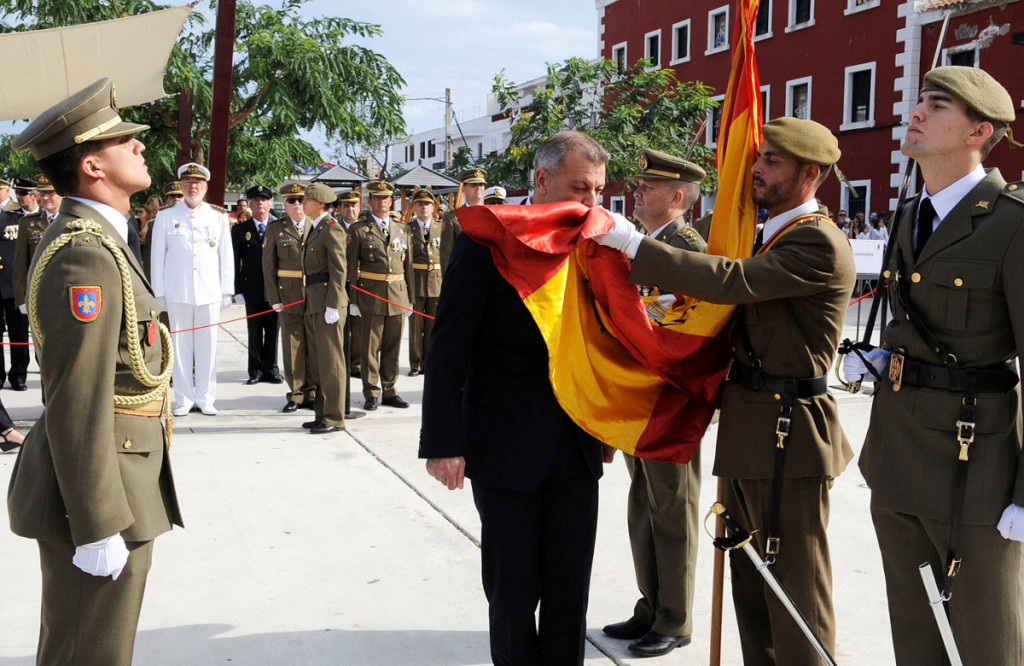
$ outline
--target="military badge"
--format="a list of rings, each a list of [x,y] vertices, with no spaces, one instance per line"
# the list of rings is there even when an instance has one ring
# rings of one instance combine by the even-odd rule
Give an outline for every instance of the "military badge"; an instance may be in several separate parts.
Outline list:
[[[434,237],[431,241],[434,247],[436,248],[440,248],[441,240],[439,237]]]
[[[252,236],[251,232],[246,232],[245,236],[245,240],[248,241],[250,241],[252,237]]]
[[[6,240],[15,241],[18,237],[19,225],[15,224],[12,224],[5,227],[3,232],[3,236]]]
[[[70,302],[72,315],[78,320],[87,323],[96,320],[100,313],[102,308],[102,288],[99,286],[72,286],[70,289]]]
[[[391,249],[396,252],[403,252],[406,248],[406,242],[404,236],[398,236],[391,241]]]

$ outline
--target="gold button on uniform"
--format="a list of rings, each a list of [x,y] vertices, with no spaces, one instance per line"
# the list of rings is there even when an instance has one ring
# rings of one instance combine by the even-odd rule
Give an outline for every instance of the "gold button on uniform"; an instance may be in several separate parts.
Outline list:
[[[129,450],[132,448],[133,444],[131,440],[126,440],[122,445],[124,449]]]
[[[955,286],[959,287],[963,286],[964,282],[963,279],[958,277],[959,278],[955,278],[953,282]]]
[[[883,271],[883,277],[887,279],[890,278],[891,272],[890,274],[890,270],[886,269],[888,270]]]
[[[914,272],[911,276],[911,281],[914,283],[918,283],[921,281],[921,277],[920,273]]]

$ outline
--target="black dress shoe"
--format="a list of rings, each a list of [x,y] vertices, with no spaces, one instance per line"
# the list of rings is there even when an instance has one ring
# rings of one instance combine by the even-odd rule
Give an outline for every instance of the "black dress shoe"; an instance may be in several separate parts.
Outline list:
[[[286,404],[282,410],[282,412],[288,413],[297,411],[299,407],[298,403],[294,401],[289,400]]]
[[[280,384],[284,382],[284,378],[279,374],[264,374],[259,381],[274,384]]]
[[[635,654],[643,656],[662,656],[667,654],[678,647],[689,645],[691,641],[691,635],[681,636],[666,636],[654,631],[650,631],[642,637],[634,641],[626,647]]]
[[[422,374],[422,371],[417,369],[411,369],[408,373],[408,377],[413,377],[418,376]]]
[[[249,377],[245,383],[247,385],[253,385],[257,384],[260,380],[259,379],[254,377]]]
[[[646,635],[651,629],[651,624],[642,622],[634,617],[622,622],[610,624],[603,627],[603,632],[607,635],[613,638],[627,640],[633,640],[638,639]]]
[[[309,429],[310,434],[326,434],[340,431],[342,428],[330,425],[323,422],[320,422],[315,426]]]
[[[393,395],[395,396],[386,397],[381,400],[381,404],[392,407],[397,408],[407,408],[410,406],[409,403],[397,395]]]
[[[302,428],[307,429],[311,429],[321,424],[321,421],[313,420],[314,421],[309,421],[302,423]]]
[[[24,383],[15,383],[17,384],[12,384],[12,389],[16,391],[26,391],[28,386]]]
[[[364,405],[364,409],[368,411],[372,411],[377,410],[379,403],[377,397],[370,397],[366,399]]]
[[[350,372],[350,377],[353,378],[361,378],[361,374],[360,370],[356,369],[351,371]]]

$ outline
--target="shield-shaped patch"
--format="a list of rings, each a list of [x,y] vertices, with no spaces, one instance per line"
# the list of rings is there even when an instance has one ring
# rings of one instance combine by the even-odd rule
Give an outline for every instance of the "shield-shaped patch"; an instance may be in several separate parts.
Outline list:
[[[102,290],[100,286],[70,286],[70,292],[71,312],[74,317],[80,321],[89,323],[96,320],[100,313],[102,308]]]

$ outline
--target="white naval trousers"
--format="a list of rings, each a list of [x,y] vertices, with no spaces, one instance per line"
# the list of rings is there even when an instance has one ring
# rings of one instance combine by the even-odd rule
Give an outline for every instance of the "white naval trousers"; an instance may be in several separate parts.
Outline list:
[[[216,396],[216,355],[219,326],[209,326],[219,321],[221,302],[202,305],[192,305],[181,303],[168,303],[167,308],[174,348],[173,385],[176,409],[190,409],[197,404],[200,408],[213,407]],[[205,326],[197,330],[185,330]]]

